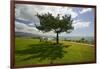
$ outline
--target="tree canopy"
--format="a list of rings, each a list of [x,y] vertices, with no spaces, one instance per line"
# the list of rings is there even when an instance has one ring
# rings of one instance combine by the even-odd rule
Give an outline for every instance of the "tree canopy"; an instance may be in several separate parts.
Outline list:
[[[62,17],[61,19],[59,14],[55,17],[51,14],[49,13],[47,14],[39,15],[38,13],[37,16],[39,17],[40,21],[40,26],[36,26],[36,28],[42,31],[47,32],[52,31],[60,33],[61,32],[67,32],[67,33],[71,32],[71,31],[73,28],[72,24],[73,20],[71,19],[71,15],[67,15],[63,16]]]
[[[66,15],[62,16],[61,17],[59,13],[57,16],[54,16],[50,13],[47,13],[45,14],[40,15],[38,13],[37,16],[40,20],[40,24],[38,27],[36,24],[36,28],[44,32],[54,31],[54,32],[58,34],[62,32],[70,33],[74,28],[72,25],[73,21],[71,17],[71,15]],[[58,36],[57,37],[58,39]]]

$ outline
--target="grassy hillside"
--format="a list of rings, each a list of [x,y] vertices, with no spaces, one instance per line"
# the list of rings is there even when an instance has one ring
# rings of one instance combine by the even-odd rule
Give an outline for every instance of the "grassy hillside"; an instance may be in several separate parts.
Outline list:
[[[58,45],[54,44],[56,43],[48,42],[40,42],[39,39],[32,39],[20,38],[16,38],[15,44],[16,48],[15,50],[16,54],[15,58],[16,64],[16,66],[30,65],[35,64],[49,64],[64,63],[74,63],[89,62],[94,62],[95,60],[95,54],[94,56],[95,51],[94,46],[92,46],[88,44],[79,43],[64,41],[60,41],[60,44]]]

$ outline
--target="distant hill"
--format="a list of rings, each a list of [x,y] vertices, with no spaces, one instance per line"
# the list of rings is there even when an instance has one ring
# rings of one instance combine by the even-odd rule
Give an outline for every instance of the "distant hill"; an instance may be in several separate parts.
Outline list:
[[[36,33],[36,34],[29,33],[21,32],[15,32],[15,36],[18,37],[42,37],[53,38],[53,36],[45,35],[41,35]]]
[[[15,36],[18,37],[42,37],[40,35],[36,35],[31,33],[19,32],[15,32]]]

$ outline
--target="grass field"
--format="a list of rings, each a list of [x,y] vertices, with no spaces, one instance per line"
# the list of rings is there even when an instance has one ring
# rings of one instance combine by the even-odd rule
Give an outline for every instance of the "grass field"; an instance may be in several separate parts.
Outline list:
[[[15,50],[16,54],[15,59],[16,66],[30,65],[43,64],[52,64],[67,63],[65,64],[70,63],[77,63],[90,62],[94,62],[95,60],[95,51],[94,46],[92,46],[88,44],[84,44],[72,42],[64,41],[60,41],[60,44],[58,45],[54,44],[56,43],[48,42],[40,42],[39,39],[32,39],[20,38],[16,38],[15,46]]]

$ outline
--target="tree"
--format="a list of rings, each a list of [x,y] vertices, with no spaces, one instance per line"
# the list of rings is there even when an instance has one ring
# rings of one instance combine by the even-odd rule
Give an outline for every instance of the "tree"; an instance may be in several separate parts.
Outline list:
[[[42,31],[45,32],[53,31],[57,34],[56,37],[56,41],[58,45],[59,42],[59,35],[62,31],[63,32],[69,33],[74,29],[72,25],[73,20],[71,19],[71,15],[67,15],[60,17],[59,13],[56,17],[51,14],[52,13],[46,13],[48,14],[43,14],[41,15],[37,14],[37,16],[40,20],[40,24],[38,27],[36,24],[36,27],[37,29]]]
[[[81,38],[80,40],[81,42],[85,42],[85,38]]]

